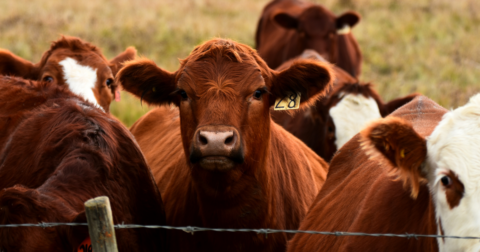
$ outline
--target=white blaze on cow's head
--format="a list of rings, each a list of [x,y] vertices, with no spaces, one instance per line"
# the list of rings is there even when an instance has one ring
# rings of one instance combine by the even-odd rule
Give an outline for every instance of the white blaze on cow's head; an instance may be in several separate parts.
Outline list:
[[[78,38],[65,36],[52,43],[50,49],[44,53],[40,62],[36,64],[32,63],[17,56],[6,50],[0,50],[0,74],[18,76],[26,79],[39,80],[54,83],[58,85],[66,85],[74,93],[101,108],[106,112],[109,112],[109,106],[114,98],[119,98],[118,86],[114,79],[116,74],[123,64],[123,62],[134,59],[137,51],[132,47],[127,48],[125,51],[109,61],[104,57],[99,48]]]
[[[373,85],[369,83],[360,83],[340,83],[332,92],[326,103],[327,112],[325,127],[326,136],[325,143],[325,156],[326,160],[330,160],[334,153],[363,129],[366,125],[374,120],[384,117],[398,108],[409,102],[419,94],[415,93],[401,98],[394,99],[387,103],[384,103],[378,93],[373,89]]]
[[[362,129],[366,126],[366,124],[374,120],[382,117],[378,105],[374,98],[358,93],[359,94],[351,93],[346,94],[340,92],[339,97],[340,101],[329,110],[329,114],[332,119],[335,126],[335,143],[337,150],[339,149]]]
[[[99,107],[94,92],[95,85],[97,81],[97,69],[93,69],[92,67],[80,65],[75,59],[68,57],[58,63],[63,67],[63,74],[64,80],[69,87],[72,92],[79,95],[83,97],[88,101]]]
[[[403,119],[392,117],[377,121],[362,132],[364,148],[373,156],[382,155],[394,165],[394,170],[400,179],[404,181],[404,185],[409,185],[414,199],[418,194],[421,183],[428,183],[435,206],[438,234],[454,236],[480,236],[480,151],[480,95],[476,95],[464,106],[456,109],[445,114],[430,136],[425,139],[418,134],[410,123]],[[480,251],[480,244],[477,240],[438,238],[440,251]]]

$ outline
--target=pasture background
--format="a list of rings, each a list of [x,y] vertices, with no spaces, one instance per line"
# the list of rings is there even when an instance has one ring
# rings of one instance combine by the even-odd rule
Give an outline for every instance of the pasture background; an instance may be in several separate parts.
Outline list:
[[[129,46],[135,46],[141,56],[154,60],[158,65],[171,71],[179,67],[178,59],[186,57],[195,45],[214,37],[226,37],[254,47],[254,34],[259,16],[267,0],[139,0],[135,1],[127,0],[104,1],[90,0],[73,1],[67,0],[0,0],[0,48],[7,49],[24,58],[36,62],[40,60],[42,53],[48,49],[51,41],[56,40],[62,34],[80,37],[100,47],[108,58],[112,58]],[[472,94],[480,91],[480,1],[476,0],[332,0],[316,1],[338,14],[350,9],[359,12],[363,19],[353,30],[363,52],[364,60],[361,80],[374,83],[385,101],[412,92],[421,92],[448,109],[465,103]],[[141,106],[139,100],[122,91],[122,100],[111,105],[112,113],[129,126],[151,108],[145,105]]]

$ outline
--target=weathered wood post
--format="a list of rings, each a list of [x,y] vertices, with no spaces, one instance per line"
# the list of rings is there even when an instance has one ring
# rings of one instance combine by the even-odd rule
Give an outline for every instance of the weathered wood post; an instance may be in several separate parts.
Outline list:
[[[92,246],[93,252],[118,252],[113,221],[109,198],[105,196],[101,196],[93,199],[88,200],[85,204],[85,211],[87,219],[88,224],[88,228]]]

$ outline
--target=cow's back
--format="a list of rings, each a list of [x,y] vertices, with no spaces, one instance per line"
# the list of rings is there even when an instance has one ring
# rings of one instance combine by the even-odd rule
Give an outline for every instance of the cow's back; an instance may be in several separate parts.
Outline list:
[[[400,181],[395,181],[389,174],[391,167],[386,161],[381,163],[371,160],[359,144],[359,136],[357,135],[343,146],[332,160],[327,180],[301,225],[300,229],[307,230],[377,233],[391,233],[402,234],[406,233],[429,234],[436,234],[436,226],[434,216],[434,210],[427,185],[421,187],[418,198],[414,201],[410,196],[410,191],[405,189]],[[431,238],[408,239],[404,238],[352,236],[332,236],[301,234],[296,234],[289,245],[288,251],[428,251],[437,250],[436,240]],[[446,110],[427,98],[420,96],[391,115],[408,119],[413,124],[416,131],[423,136],[428,136],[440,120]]]
[[[29,207],[34,214],[20,216],[27,224],[33,220],[49,222],[73,222],[84,210],[84,202],[88,199],[104,195],[109,197],[111,203],[114,222],[118,223],[148,225],[146,224],[161,225],[166,222],[160,194],[154,183],[144,157],[130,132],[119,122],[65,88],[48,83],[28,81],[18,78],[0,77],[0,132],[9,131],[8,135],[0,138],[0,185],[2,192],[13,191],[22,188],[36,192],[31,195],[40,195],[37,201]],[[124,229],[116,231],[119,251],[135,251],[156,250],[166,245],[163,237],[165,230]],[[0,213],[1,224],[11,224],[6,216],[16,214],[7,210]],[[0,238],[14,240],[16,235],[26,229],[15,229]],[[61,214],[57,214],[51,210],[56,208],[55,202],[60,202],[63,210]],[[47,232],[53,233],[58,231],[58,238],[62,234],[60,226]],[[73,245],[74,241],[69,240],[59,246]],[[43,216],[42,208],[37,206],[41,206],[48,210],[47,216]],[[73,239],[84,238],[79,234],[75,234]],[[32,236],[30,242],[41,237]]]

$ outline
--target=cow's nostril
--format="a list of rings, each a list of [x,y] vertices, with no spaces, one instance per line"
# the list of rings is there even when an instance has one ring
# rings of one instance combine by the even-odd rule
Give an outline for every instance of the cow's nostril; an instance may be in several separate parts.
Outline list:
[[[224,143],[227,145],[231,144],[233,141],[233,136],[229,136],[231,137],[227,137]]]
[[[205,136],[200,135],[199,139],[202,144],[204,145],[208,144],[208,142],[207,138],[203,137]]]

